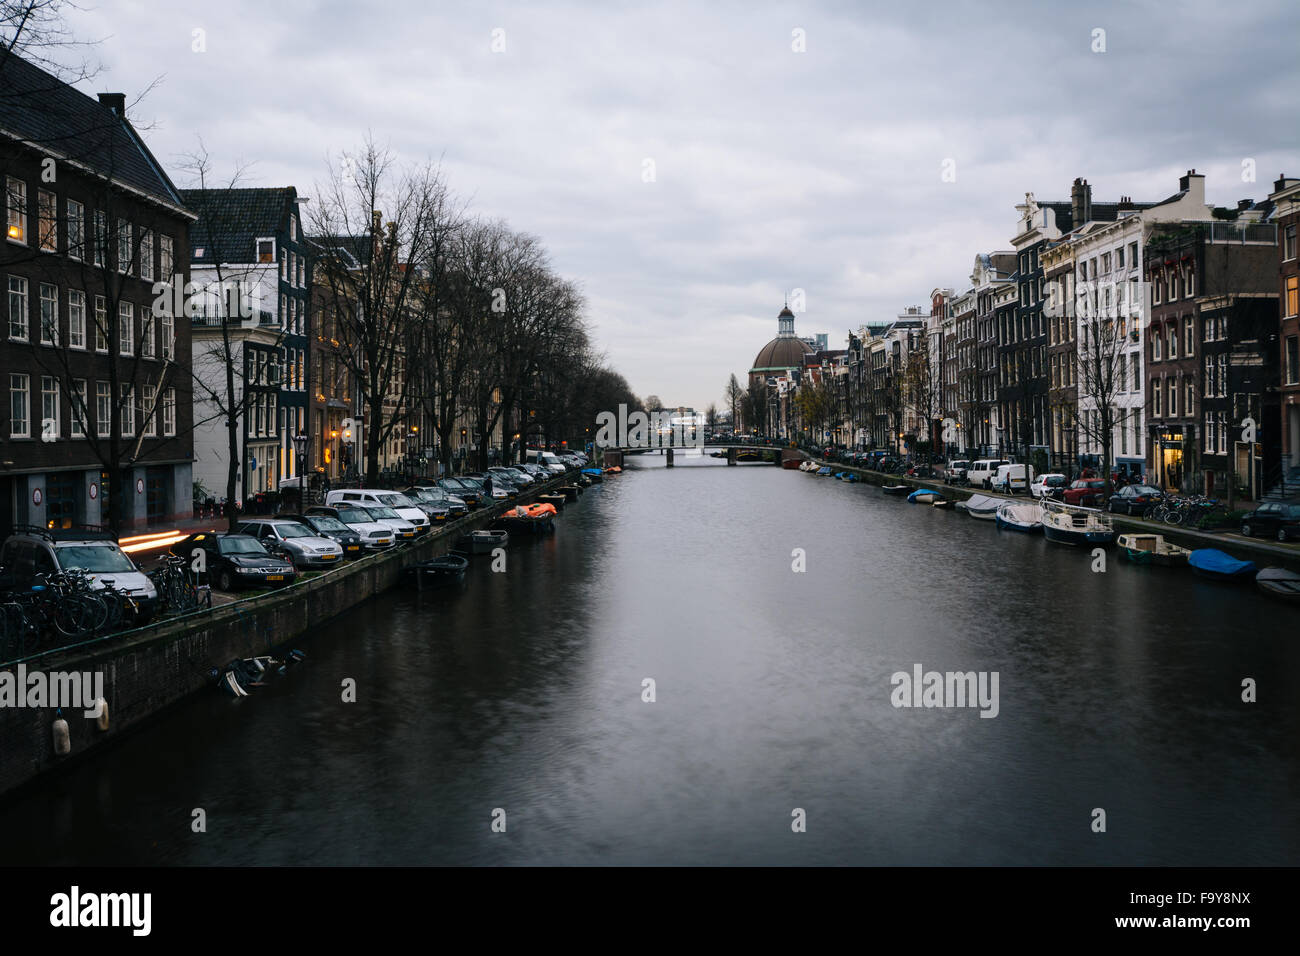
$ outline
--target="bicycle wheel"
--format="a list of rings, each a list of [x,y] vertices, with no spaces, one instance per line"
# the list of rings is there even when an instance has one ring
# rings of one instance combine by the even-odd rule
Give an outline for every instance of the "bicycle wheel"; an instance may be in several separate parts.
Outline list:
[[[89,625],[93,618],[93,613],[87,604],[80,600],[78,596],[70,595],[54,599],[51,616],[55,629],[63,636],[69,638],[80,638],[89,634],[92,629]]]
[[[1182,524],[1185,516],[1185,512],[1178,509],[1173,509],[1166,515],[1164,519],[1166,523],[1177,526]]]

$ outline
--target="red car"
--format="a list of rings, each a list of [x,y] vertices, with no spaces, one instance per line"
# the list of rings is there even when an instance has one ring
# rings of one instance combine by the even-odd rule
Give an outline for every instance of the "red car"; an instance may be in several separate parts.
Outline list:
[[[1097,507],[1101,505],[1105,490],[1106,480],[1099,478],[1090,478],[1075,480],[1063,493],[1063,501],[1068,504],[1090,507]]]

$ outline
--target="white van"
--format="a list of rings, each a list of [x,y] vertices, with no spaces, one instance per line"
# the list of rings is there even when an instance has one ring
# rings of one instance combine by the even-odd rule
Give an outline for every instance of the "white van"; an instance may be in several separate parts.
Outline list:
[[[326,499],[326,505],[333,506],[341,502],[363,505],[372,505],[390,508],[401,518],[413,525],[417,536],[422,536],[430,530],[431,524],[429,515],[404,494],[386,489],[337,489],[329,492]]]
[[[1016,494],[1027,491],[1034,477],[1034,471],[1031,465],[1022,464],[1004,464],[999,466],[991,481],[991,486],[993,490],[1005,493]]]
[[[996,475],[998,467],[1010,464],[1008,461],[999,459],[984,459],[971,462],[966,476],[970,485],[974,487],[990,488],[992,478]]]

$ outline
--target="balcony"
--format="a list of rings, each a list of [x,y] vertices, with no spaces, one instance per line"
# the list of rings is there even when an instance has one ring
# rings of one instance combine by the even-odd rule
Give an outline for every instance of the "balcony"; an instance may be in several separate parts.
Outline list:
[[[215,328],[227,323],[234,326],[253,327],[276,327],[280,324],[273,313],[265,310],[260,310],[256,317],[243,318],[235,316],[227,316],[219,314],[202,314],[191,317],[192,328],[206,327]]]

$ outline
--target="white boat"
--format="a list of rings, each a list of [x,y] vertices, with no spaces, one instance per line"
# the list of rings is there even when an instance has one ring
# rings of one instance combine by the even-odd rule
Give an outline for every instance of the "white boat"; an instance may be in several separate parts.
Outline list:
[[[1042,508],[1037,501],[1025,501],[1005,500],[998,507],[994,517],[998,527],[1021,532],[1038,532],[1042,526]]]
[[[1061,544],[1095,546],[1108,546],[1115,542],[1116,533],[1109,515],[1096,509],[1068,505],[1049,499],[1043,499],[1042,528],[1046,539]]]
[[[997,510],[1005,499],[977,494],[965,501],[958,503],[957,507],[966,511],[972,517],[984,520],[995,520]]]

